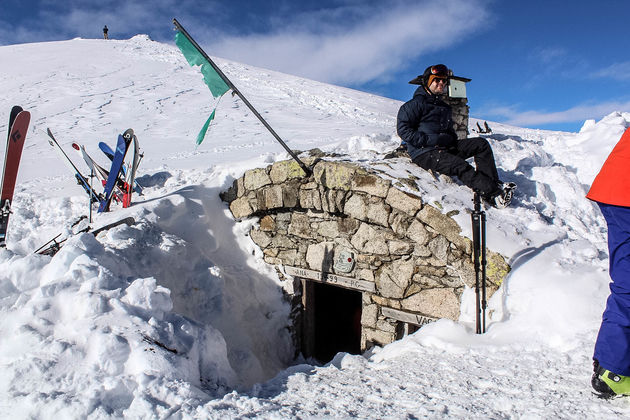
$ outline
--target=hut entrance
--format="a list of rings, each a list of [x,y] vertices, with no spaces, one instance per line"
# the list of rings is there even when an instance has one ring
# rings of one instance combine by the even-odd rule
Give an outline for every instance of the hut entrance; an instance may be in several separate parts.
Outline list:
[[[361,292],[322,283],[303,280],[304,291],[303,300],[304,307],[302,351],[306,357],[312,357],[323,363],[327,363],[339,352],[346,352],[352,354],[360,354],[361,346],[361,322],[362,296]]]

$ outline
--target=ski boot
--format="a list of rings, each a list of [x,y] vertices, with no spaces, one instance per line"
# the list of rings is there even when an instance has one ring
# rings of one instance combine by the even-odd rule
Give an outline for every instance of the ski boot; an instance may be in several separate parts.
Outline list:
[[[600,366],[598,361],[594,360],[593,364],[594,370],[591,381],[591,384],[597,396],[604,399],[609,399],[617,396],[626,395],[630,395],[630,376],[626,376],[618,375]]]
[[[513,198],[514,191],[516,188],[516,184],[512,182],[505,183],[501,183],[500,186],[501,190],[502,190],[500,194],[495,197],[495,207],[500,208],[504,208],[510,205]]]
[[[509,206],[513,198],[514,191],[516,188],[516,184],[512,182],[505,183],[499,182],[497,192],[493,194],[488,197],[484,197],[484,200],[490,205],[496,208],[501,209],[505,208]]]

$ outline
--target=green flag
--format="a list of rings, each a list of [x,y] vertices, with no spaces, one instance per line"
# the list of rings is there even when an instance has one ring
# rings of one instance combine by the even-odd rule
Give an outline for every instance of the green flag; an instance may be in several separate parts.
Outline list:
[[[199,65],[204,78],[204,82],[210,90],[214,98],[219,98],[229,90],[230,88],[223,78],[219,75],[210,63],[203,56],[195,46],[190,42],[186,36],[177,30],[175,37],[175,43],[183,54],[190,66],[194,66]],[[197,145],[201,144],[205,136],[207,130],[211,122],[215,118],[216,104],[214,109],[206,122],[197,137]]]

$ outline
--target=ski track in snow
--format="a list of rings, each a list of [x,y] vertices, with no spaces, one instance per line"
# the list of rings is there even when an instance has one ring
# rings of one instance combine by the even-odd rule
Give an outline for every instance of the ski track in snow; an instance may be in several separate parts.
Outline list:
[[[605,224],[596,207],[583,197],[606,156],[630,121],[630,113],[614,113],[599,121],[587,121],[580,133],[551,132],[493,124],[490,139],[502,177],[518,183],[514,207],[504,210],[488,209],[488,247],[506,255],[513,269],[489,303],[488,333],[474,335],[474,290],[464,292],[460,321],[441,320],[396,343],[356,356],[340,353],[325,367],[294,359],[287,327],[289,311],[274,269],[262,263],[261,253],[246,235],[255,220],[235,222],[218,195],[246,170],[289,157],[238,98],[225,94],[203,145],[194,147],[196,136],[214,103],[196,68],[190,68],[176,48],[138,36],[126,41],[81,40],[0,47],[0,59],[25,64],[8,68],[0,78],[0,110],[18,103],[32,113],[11,216],[7,249],[0,251],[0,412],[3,418],[446,418],[585,418],[630,416],[629,400],[600,401],[590,393],[591,353],[608,290]],[[394,121],[400,102],[219,59],[222,69],[294,150],[317,148],[379,171],[404,189],[442,207],[444,212],[454,211],[464,234],[470,236],[471,192],[456,181],[426,173],[403,158],[383,159],[383,155],[398,145]],[[95,237],[89,233],[70,237],[54,258],[31,253],[57,234],[71,235],[70,222],[86,213],[87,197],[45,141],[48,126],[75,162],[81,164],[69,148],[77,140],[97,162],[106,162],[97,145],[100,140],[113,144],[118,133],[132,126],[145,153],[137,179],[146,187],[133,206],[95,217],[95,227],[132,215],[137,224],[119,226]],[[0,132],[7,132],[6,121],[0,121]]]

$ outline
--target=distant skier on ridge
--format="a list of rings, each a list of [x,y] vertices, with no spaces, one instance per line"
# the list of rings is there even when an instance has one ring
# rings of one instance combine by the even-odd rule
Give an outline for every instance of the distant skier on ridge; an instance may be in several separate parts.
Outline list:
[[[440,98],[445,94],[451,72],[445,65],[440,64],[427,67],[423,74],[408,83],[421,85],[415,92],[412,99],[401,106],[397,119],[397,131],[404,144],[411,159],[414,163],[426,170],[430,169],[438,173],[457,177],[466,185],[479,193],[482,199],[494,207],[503,208],[510,204],[516,184],[512,183],[502,183],[499,178],[492,150],[487,140],[481,137],[458,139],[453,126],[451,107]],[[474,157],[475,167],[467,163],[466,158]]]
[[[103,29],[103,36],[105,40],[108,40],[108,28],[106,24]]]
[[[606,399],[619,395],[630,395],[630,188],[630,128],[628,128],[610,154],[595,179],[586,197],[597,203],[607,223],[608,228],[609,272],[611,278],[610,291],[594,350],[593,361],[594,371],[591,382],[598,396]]]

